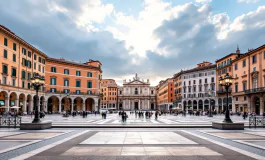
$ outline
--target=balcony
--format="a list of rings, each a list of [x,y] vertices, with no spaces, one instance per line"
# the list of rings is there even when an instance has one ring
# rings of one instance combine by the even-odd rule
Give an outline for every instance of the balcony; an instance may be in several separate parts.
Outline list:
[[[219,89],[218,91],[217,89],[217,94],[222,94],[226,93],[226,90],[224,89]],[[232,92],[232,88],[229,88],[228,91],[228,93],[231,93]]]
[[[173,101],[176,103],[178,103],[182,101],[182,98],[177,98]]]
[[[246,95],[247,94],[260,93],[265,93],[265,87],[261,87],[263,88],[258,88],[246,90],[244,91]]]

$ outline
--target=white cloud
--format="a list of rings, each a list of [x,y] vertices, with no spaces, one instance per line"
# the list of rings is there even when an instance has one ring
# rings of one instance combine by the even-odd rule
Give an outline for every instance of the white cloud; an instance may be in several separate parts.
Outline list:
[[[204,4],[212,2],[212,0],[196,0],[197,3],[201,3]]]
[[[242,3],[248,3],[246,4],[252,3],[256,3],[260,0],[237,0],[237,2]]]

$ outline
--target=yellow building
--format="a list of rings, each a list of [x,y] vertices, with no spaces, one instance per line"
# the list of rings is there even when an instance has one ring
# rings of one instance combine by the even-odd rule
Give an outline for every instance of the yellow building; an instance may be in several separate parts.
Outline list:
[[[117,101],[118,91],[117,87],[118,87],[115,81],[116,80],[110,79],[102,79],[101,84],[102,99],[101,108],[102,109],[114,110],[118,109],[117,106]]]

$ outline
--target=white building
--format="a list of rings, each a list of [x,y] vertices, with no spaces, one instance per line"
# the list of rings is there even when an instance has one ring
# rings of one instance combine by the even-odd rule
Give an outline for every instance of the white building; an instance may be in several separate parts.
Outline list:
[[[132,81],[131,80],[127,81],[125,80],[123,81],[123,85],[122,87],[118,87],[118,98],[117,96],[119,109],[130,110],[155,110],[156,108],[156,92],[155,87],[150,86],[149,80],[147,78],[147,81],[141,80],[140,79],[136,74]]]
[[[216,93],[215,89],[216,81],[216,65],[214,65],[208,62],[205,62],[198,64],[197,67],[189,70],[184,71],[182,75],[182,98],[183,110],[186,110],[205,111],[209,110],[210,99],[209,94],[208,95],[209,89],[212,96],[211,101],[212,110],[214,110],[216,105]]]

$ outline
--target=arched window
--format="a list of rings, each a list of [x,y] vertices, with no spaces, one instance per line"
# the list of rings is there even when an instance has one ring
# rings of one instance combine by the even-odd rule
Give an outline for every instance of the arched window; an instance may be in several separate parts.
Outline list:
[[[138,92],[138,88],[135,88],[135,93],[137,96]]]

